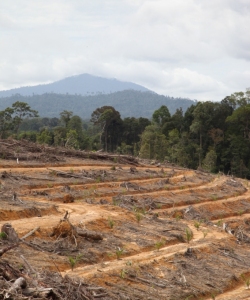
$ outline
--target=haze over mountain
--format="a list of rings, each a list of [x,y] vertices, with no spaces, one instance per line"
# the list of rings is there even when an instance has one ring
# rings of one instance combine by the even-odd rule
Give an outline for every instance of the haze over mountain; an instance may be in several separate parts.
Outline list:
[[[124,82],[113,79],[108,79],[87,74],[81,74],[81,75],[69,77],[53,83],[27,87],[22,87],[5,91],[0,91],[0,110],[4,110],[6,107],[10,107],[14,102],[19,101],[25,102],[29,104],[31,108],[37,110],[42,117],[58,117],[63,110],[68,110],[84,119],[90,119],[92,113],[96,108],[107,105],[112,106],[119,111],[122,117],[144,117],[151,118],[154,111],[162,105],[166,105],[172,115],[180,106],[184,111],[195,102],[188,99],[178,98],[174,98],[157,94],[142,86],[129,82]]]
[[[76,95],[74,94],[87,95],[91,95],[101,93],[105,94],[112,93],[119,91],[127,90],[148,91],[148,89],[135,83],[127,82],[120,81],[116,79],[110,79],[89,75],[91,74],[82,74],[76,76],[68,77],[64,79],[57,81],[53,83],[45,84],[34,86],[21,87],[4,91],[0,91],[0,97],[7,97],[11,96],[15,94],[19,94],[23,96],[40,95],[46,93],[69,94]]]

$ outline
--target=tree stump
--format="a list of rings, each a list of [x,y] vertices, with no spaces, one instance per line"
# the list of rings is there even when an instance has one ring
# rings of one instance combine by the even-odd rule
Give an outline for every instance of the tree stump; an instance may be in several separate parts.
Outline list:
[[[15,230],[12,226],[11,224],[7,223],[6,223],[2,226],[1,231],[2,232],[4,232],[6,234],[7,238],[7,240],[13,243],[18,243],[20,239],[19,238]]]

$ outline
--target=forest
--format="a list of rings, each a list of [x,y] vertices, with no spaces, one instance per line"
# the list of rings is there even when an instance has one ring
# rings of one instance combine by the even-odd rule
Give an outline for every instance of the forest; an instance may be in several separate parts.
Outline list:
[[[183,98],[174,98],[157,94],[149,91],[144,92],[133,90],[124,90],[106,94],[100,93],[96,94],[92,93],[88,95],[73,94],[45,93],[40,95],[36,94],[29,96],[25,96],[18,94],[13,94],[12,96],[0,98],[0,110],[2,110],[16,102],[24,102],[31,106],[34,109],[38,111],[41,117],[50,117],[48,118],[58,117],[63,110],[68,110],[78,115],[83,119],[89,119],[91,114],[97,107],[101,107],[105,105],[111,106],[118,110],[123,118],[128,117],[142,117],[151,118],[153,111],[163,105],[167,106],[171,114],[175,112],[177,108],[182,107],[184,113],[188,107],[196,102],[192,100]]]
[[[210,172],[221,172],[243,178],[250,178],[250,91],[238,92],[226,97],[220,102],[197,102],[190,106],[184,113],[181,107],[171,114],[167,106],[163,105],[154,111],[151,118],[139,117],[128,117],[122,118],[120,112],[111,106],[104,106],[96,108],[92,113],[89,121],[83,121],[81,117],[68,110],[62,111],[57,118],[39,117],[38,112],[34,110],[25,102],[17,101],[7,108],[0,112],[0,138],[5,139],[9,138],[24,139],[43,144],[79,149],[89,151],[96,151],[100,150],[136,156],[152,160],[165,161],[189,168],[206,170]],[[0,157],[4,158],[1,152]]]

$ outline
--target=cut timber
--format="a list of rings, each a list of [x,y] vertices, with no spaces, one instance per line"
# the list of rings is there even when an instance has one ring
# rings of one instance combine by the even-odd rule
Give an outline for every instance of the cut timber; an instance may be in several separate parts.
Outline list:
[[[103,236],[101,234],[94,231],[84,230],[80,228],[76,228],[78,227],[74,228],[76,229],[77,235],[84,237],[88,239],[95,240],[103,240]]]

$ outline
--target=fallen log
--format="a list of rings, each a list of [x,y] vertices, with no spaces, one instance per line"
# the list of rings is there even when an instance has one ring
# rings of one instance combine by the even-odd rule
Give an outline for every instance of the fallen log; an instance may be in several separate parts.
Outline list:
[[[94,231],[84,230],[80,228],[76,227],[75,227],[77,235],[84,237],[88,239],[95,240],[103,240],[103,236],[101,234]]]
[[[56,173],[56,175],[67,177],[70,177],[83,179],[94,180],[94,179],[80,175],[79,175],[72,173],[65,172],[63,171],[50,168],[46,168],[49,170]]]

